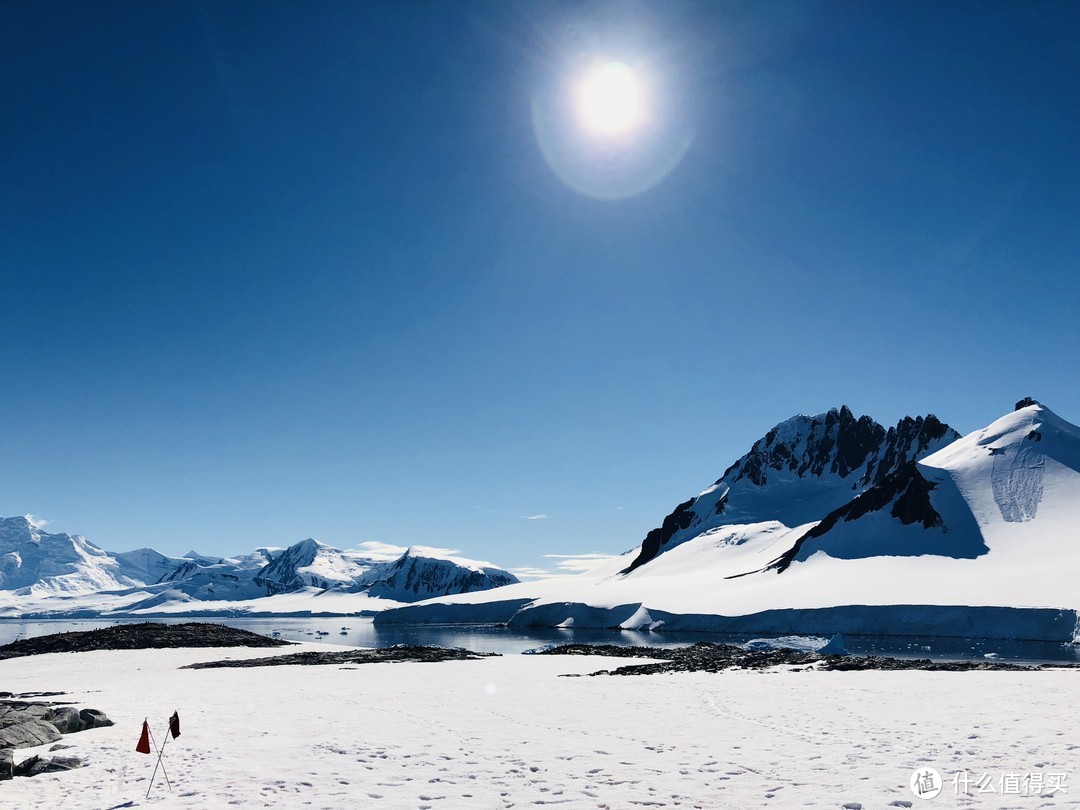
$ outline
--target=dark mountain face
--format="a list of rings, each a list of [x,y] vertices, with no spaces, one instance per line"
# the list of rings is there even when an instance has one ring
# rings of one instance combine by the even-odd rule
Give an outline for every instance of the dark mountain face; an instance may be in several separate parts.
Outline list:
[[[905,417],[894,427],[889,428],[885,436],[881,451],[867,462],[866,473],[859,483],[864,486],[880,484],[889,476],[901,469],[904,465],[919,459],[959,438],[960,434],[931,414],[925,417]]]
[[[265,588],[268,595],[290,592],[310,584],[316,587],[327,588],[331,583],[312,576],[309,582],[297,574],[297,569],[313,564],[320,544],[310,538],[290,547],[276,556],[273,560],[258,573],[254,580],[256,584]]]
[[[641,551],[624,573],[633,571],[670,547],[721,524],[777,520],[793,525],[816,519],[848,502],[859,493],[881,484],[908,464],[958,439],[959,434],[934,416],[906,417],[888,430],[866,415],[856,418],[847,405],[816,417],[796,416],[774,427],[705,492],[678,505],[643,541]],[[817,504],[821,512],[803,514]]]
[[[508,572],[495,569],[473,570],[462,567],[446,560],[416,556],[408,552],[394,562],[382,566],[373,572],[371,582],[364,587],[371,596],[384,596],[402,601],[409,601],[443,595],[485,590],[515,583],[518,579]]]
[[[920,473],[914,459],[905,462],[895,471],[848,503],[825,516],[823,520],[796,541],[792,548],[767,567],[780,573],[786,570],[812,540],[824,536],[840,522],[853,521],[873,512],[888,510],[888,514],[905,525],[920,524],[926,529],[943,526],[944,521],[931,502],[930,493],[935,486]]]
[[[821,477],[826,471],[844,478],[864,464],[868,455],[880,446],[886,435],[885,429],[866,415],[857,419],[846,405],[837,410],[831,410],[821,418],[796,417],[775,427],[753,446],[750,452],[726,470],[716,484],[733,484],[745,478],[758,487],[767,485],[770,471],[794,473],[800,477]],[[809,429],[804,442],[801,430],[792,435],[791,427],[803,421]]]

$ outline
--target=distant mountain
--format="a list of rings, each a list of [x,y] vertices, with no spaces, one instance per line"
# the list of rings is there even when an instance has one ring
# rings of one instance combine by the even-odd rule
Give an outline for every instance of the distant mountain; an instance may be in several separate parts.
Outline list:
[[[60,595],[127,588],[141,583],[126,572],[117,560],[81,536],[63,533],[49,534],[25,517],[0,518],[0,590],[9,590],[44,596],[53,594]]]
[[[367,578],[363,587],[370,595],[382,597],[404,602],[410,602],[435,596],[482,591],[516,583],[518,579],[508,572],[488,564],[457,558],[440,558],[410,547],[400,558],[372,570]]]
[[[313,596],[325,593],[360,595],[390,604],[497,587],[518,581],[512,574],[488,564],[411,548],[395,559],[336,549],[310,538],[283,549],[260,549],[241,557],[219,558],[191,552],[181,558],[170,557],[148,548],[125,552],[106,552],[78,535],[45,533],[26,517],[0,518],[0,613],[74,611],[84,614],[105,611],[174,611],[178,606],[195,610],[203,603],[245,603],[243,607],[217,609],[259,612],[258,600],[303,592]],[[3,610],[3,591],[12,594],[9,607]],[[370,610],[374,605],[363,601],[361,609]],[[49,600],[53,596],[64,596],[63,601]]]

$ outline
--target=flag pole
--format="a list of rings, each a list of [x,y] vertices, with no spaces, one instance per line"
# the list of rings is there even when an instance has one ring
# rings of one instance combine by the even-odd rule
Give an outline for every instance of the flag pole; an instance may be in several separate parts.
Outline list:
[[[148,799],[159,765],[171,791],[171,783],[168,778],[162,759],[162,755],[164,747],[168,740],[168,735],[167,733],[165,739],[159,751],[159,755],[147,791],[146,797]],[[156,743],[150,730],[150,738],[155,749],[157,748]]]
[[[171,783],[167,774],[162,757],[164,748],[168,741],[170,735],[167,732],[160,750],[158,758],[165,779],[170,790],[171,790]]]

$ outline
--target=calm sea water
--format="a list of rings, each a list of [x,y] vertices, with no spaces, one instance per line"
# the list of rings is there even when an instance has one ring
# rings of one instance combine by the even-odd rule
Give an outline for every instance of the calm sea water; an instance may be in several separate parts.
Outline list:
[[[513,654],[552,643],[595,643],[667,647],[681,646],[704,640],[742,643],[762,636],[574,629],[521,629],[487,625],[395,626],[377,627],[370,618],[320,617],[316,618],[217,618],[196,620],[219,623],[286,640],[319,642],[360,647],[385,647],[397,644],[416,644],[466,648],[474,651]],[[1080,663],[1080,647],[1067,644],[925,637],[844,636],[845,646],[850,653],[858,655],[872,654],[906,658],[930,658],[934,660],[980,660],[988,658],[1025,663]],[[94,629],[133,620],[24,620],[2,619],[0,623],[0,645],[15,640],[54,633]],[[177,623],[192,620],[187,618],[165,619],[154,618],[155,622]]]

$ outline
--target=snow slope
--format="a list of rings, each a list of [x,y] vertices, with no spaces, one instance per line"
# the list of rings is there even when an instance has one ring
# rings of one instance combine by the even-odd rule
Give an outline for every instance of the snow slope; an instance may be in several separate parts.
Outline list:
[[[0,518],[0,589],[18,592],[22,595],[44,597],[127,587],[140,583],[124,572],[118,561],[79,535],[46,533],[26,517]]]
[[[0,784],[0,804],[30,810],[171,807],[180,808],[501,808],[551,805],[573,808],[731,808],[1033,807],[1080,807],[1075,732],[1080,719],[1076,671],[998,672],[900,672],[738,671],[627,677],[568,677],[631,663],[625,659],[572,656],[506,656],[478,661],[188,670],[182,664],[226,658],[251,658],[330,647],[308,644],[283,650],[177,649],[52,654],[0,661],[0,678],[6,690],[64,692],[62,699],[104,711],[116,725],[65,736],[61,754],[82,757],[87,766],[64,773],[17,779]],[[953,776],[966,770],[971,776],[1037,773],[1048,788],[1051,774],[1067,773],[1066,793],[1022,796],[953,792]],[[163,751],[172,790],[160,780],[145,799],[156,758],[134,751],[144,717],[161,744],[166,719],[176,710],[183,730]],[[942,772],[948,788],[936,801],[923,802],[909,789],[911,773],[928,765]],[[19,761],[50,746],[16,751]]]
[[[686,528],[673,532],[663,550],[641,565],[642,550],[630,551],[604,569],[573,577],[514,585],[481,595],[468,594],[384,612],[376,622],[487,620],[551,626],[615,626],[827,634],[842,632],[925,634],[1068,640],[1078,636],[1080,554],[1073,528],[1080,523],[1080,430],[1035,402],[1023,406],[988,426],[916,460],[898,452],[879,478],[874,472],[865,489],[816,519],[798,526],[770,520],[711,526],[724,516],[704,498],[719,491],[711,488],[692,503]],[[756,491],[733,479],[734,467],[721,480],[734,504],[736,485],[753,496],[740,497],[739,503],[767,504],[773,475],[769,470]],[[785,459],[778,477],[783,492],[794,493],[798,486]],[[818,504],[827,502],[821,476],[811,473],[808,491]],[[792,419],[774,434],[800,435],[802,422]],[[938,440],[916,441],[905,446],[932,450]],[[807,498],[786,513],[802,518]]]

